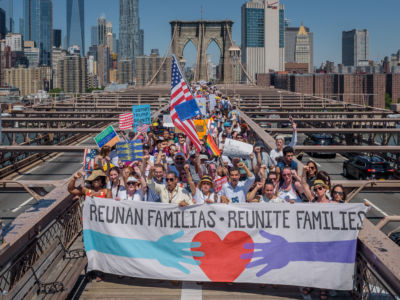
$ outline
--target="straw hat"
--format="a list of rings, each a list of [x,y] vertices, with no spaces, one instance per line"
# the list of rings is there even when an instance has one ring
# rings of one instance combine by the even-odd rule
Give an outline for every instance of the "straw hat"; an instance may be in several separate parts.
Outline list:
[[[214,183],[211,176],[207,175],[205,175],[201,178],[200,183],[200,185],[205,182],[211,183],[212,187],[214,187]]]
[[[312,188],[314,189],[314,187],[318,186],[322,186],[326,189],[330,189],[329,188],[323,181],[318,179],[319,180],[315,180]]]
[[[102,170],[98,169],[96,170],[94,170],[91,174],[86,180],[87,182],[91,182],[97,178],[100,177],[104,177],[105,180],[107,177],[106,175]]]

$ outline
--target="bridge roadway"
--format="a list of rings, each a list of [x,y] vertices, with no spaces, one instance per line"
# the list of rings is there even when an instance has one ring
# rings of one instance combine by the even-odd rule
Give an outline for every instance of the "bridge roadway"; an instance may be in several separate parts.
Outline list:
[[[213,299],[217,298],[241,299],[245,298],[254,299],[302,299],[299,290],[293,287],[262,287],[258,285],[237,284],[233,285],[207,283],[200,285],[193,283],[180,283],[175,286],[171,282],[139,279],[124,278],[120,279],[109,275],[104,282],[78,282],[79,286],[75,296],[80,299],[113,299],[130,298],[153,299]],[[82,160],[82,154],[74,153],[63,153],[49,160],[45,161],[35,168],[21,173],[17,179],[24,180],[56,180],[69,178],[73,172],[81,168]],[[362,202],[367,198],[374,206],[368,215],[374,223],[385,215],[400,215],[400,208],[398,204],[400,193],[381,193],[368,192],[358,194],[352,202]],[[34,202],[28,193],[17,191],[0,191],[0,199],[2,206],[0,217],[8,223],[22,212],[34,208]],[[333,180],[345,179],[342,175],[342,164],[345,158],[340,155],[333,159],[321,158],[312,158],[318,165],[321,170],[325,170],[331,175]],[[93,145],[93,140],[89,137],[82,145]],[[346,299],[348,295],[339,294],[336,299]],[[299,138],[299,145],[301,145],[303,137],[300,133]],[[386,231],[394,230],[392,226],[387,226]],[[303,162],[307,161],[309,157],[304,155]]]

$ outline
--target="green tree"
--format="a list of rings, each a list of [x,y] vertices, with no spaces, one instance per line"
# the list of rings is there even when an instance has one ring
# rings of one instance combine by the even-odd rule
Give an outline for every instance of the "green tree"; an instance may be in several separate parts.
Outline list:
[[[57,88],[53,88],[55,89],[52,89],[48,92],[51,94],[58,94],[64,91],[62,90],[64,89]]]

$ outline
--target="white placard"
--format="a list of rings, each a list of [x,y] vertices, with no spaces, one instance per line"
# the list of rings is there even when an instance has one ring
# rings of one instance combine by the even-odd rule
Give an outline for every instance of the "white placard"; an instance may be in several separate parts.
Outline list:
[[[174,126],[172,119],[170,114],[165,114],[167,115],[163,115],[163,127],[169,128],[173,128]]]
[[[224,145],[223,155],[225,155],[231,157],[235,157],[248,158],[249,156],[253,151],[253,146],[247,143],[241,142],[231,139],[227,138]]]

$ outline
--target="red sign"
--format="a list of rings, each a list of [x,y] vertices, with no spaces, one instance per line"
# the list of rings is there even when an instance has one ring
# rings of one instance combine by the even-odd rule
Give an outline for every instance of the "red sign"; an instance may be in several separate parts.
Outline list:
[[[228,181],[227,177],[225,176],[221,178],[216,180],[215,183],[215,192],[217,192],[217,193],[221,191],[223,184],[227,183]]]

